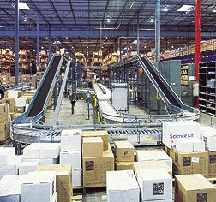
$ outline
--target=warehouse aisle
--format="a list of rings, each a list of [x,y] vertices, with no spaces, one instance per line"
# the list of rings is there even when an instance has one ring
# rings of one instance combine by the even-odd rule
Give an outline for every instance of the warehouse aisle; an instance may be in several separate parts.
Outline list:
[[[77,100],[75,104],[74,115],[71,114],[71,104],[69,99],[67,98],[63,98],[61,107],[58,118],[58,125],[92,125],[93,123],[93,110],[90,110],[90,120],[87,120],[88,117],[87,104],[85,100]],[[51,125],[52,120],[54,112],[53,105],[52,108],[48,109],[45,115],[45,125]],[[92,108],[91,104],[90,107],[91,108]]]

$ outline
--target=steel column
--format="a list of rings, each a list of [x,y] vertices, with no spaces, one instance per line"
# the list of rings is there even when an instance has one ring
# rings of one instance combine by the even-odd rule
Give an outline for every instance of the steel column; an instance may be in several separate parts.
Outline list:
[[[156,0],[155,13],[155,54],[156,58],[155,61],[157,65],[157,69],[159,67],[159,63],[158,65],[159,61],[160,49],[160,0]]]
[[[129,42],[127,37],[127,59],[128,61],[129,58]],[[127,29],[127,36],[128,38],[129,36],[129,29]]]
[[[39,72],[39,11],[37,14],[37,72]]]
[[[58,49],[57,44],[57,36],[56,39],[56,55],[57,53],[57,47]]]
[[[18,86],[18,82],[19,78],[18,79],[19,71],[19,0],[15,0],[15,85]]]
[[[51,59],[51,24],[49,27],[49,62]]]
[[[120,37],[120,63],[122,63],[122,42],[121,44],[122,41]]]
[[[197,84],[199,81],[199,64],[201,61],[201,51],[200,47],[201,39],[201,0],[196,0],[195,5],[195,80]],[[196,97],[196,103],[195,107],[198,108],[199,101],[199,97]]]
[[[137,13],[137,54],[139,57],[139,10]]]

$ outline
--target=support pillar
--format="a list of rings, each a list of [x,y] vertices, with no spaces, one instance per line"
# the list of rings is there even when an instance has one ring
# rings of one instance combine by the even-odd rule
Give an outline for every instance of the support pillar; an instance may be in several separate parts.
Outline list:
[[[129,58],[129,39],[128,41],[129,33],[129,29],[127,29],[127,61]]]
[[[49,63],[51,59],[51,24],[49,27]]]
[[[57,53],[57,47],[58,49],[57,42],[57,36],[56,39],[56,55]]]
[[[122,42],[121,44],[122,41],[120,37],[120,63],[122,63]]]
[[[139,12],[138,10],[137,17],[137,54],[139,57]]]
[[[15,86],[18,86],[19,77],[18,79],[19,71],[19,0],[15,0]]]
[[[199,83],[199,64],[201,61],[201,51],[200,47],[201,41],[201,0],[196,0],[195,5],[195,79],[196,83]],[[196,103],[195,107],[198,108],[199,102],[199,98],[197,95],[196,99]]]
[[[39,11],[37,14],[37,72],[39,72]]]
[[[155,51],[156,57],[155,61],[157,65],[157,68],[159,68],[159,64],[157,63],[159,63],[160,47],[160,0],[156,0],[155,13]]]

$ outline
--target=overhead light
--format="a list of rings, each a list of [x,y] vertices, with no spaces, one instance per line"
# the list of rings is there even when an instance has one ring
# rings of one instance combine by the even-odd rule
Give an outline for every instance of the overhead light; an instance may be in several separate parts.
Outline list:
[[[216,7],[213,7],[213,11],[215,14],[216,10]]]
[[[120,26],[120,24],[119,24],[116,29],[118,29]]]
[[[140,29],[140,31],[155,31],[155,29]]]
[[[134,40],[133,44],[137,44],[137,40]]]
[[[107,22],[110,23],[110,18],[109,19],[108,17]]]
[[[27,4],[28,3],[23,3],[19,2],[18,5],[19,10],[20,9],[24,9],[29,10],[30,9]],[[15,8],[15,3],[13,3],[12,6],[13,7]]]
[[[146,46],[143,47],[146,48]]]
[[[190,5],[184,5],[179,9],[176,11],[181,11],[186,12],[190,11],[194,9],[194,6]]]
[[[164,8],[165,13],[167,10],[168,12],[168,9],[166,5]]]
[[[154,22],[154,19],[152,18],[151,17],[150,22]]]
[[[129,10],[132,8],[135,3],[135,1],[134,1],[129,8]]]
[[[1,24],[0,27],[3,27]]]
[[[25,17],[24,19],[25,23],[27,21],[27,17]]]

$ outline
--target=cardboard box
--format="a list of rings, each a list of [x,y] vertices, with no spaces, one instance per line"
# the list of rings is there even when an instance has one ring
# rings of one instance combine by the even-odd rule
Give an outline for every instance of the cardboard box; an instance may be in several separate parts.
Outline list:
[[[57,164],[58,162],[58,158],[47,158],[43,159],[39,159],[40,164],[43,165],[48,165]]]
[[[83,176],[83,187],[105,187],[106,185],[106,171],[113,171],[114,169],[114,157],[111,150],[109,148],[108,150],[103,152],[103,157],[84,157],[82,158]]]
[[[135,174],[135,177],[137,177],[137,170],[142,169],[166,169],[166,170],[172,177],[172,169],[168,166],[166,162],[162,161],[150,161],[146,162],[133,162],[132,167],[133,170]]]
[[[208,173],[209,171],[209,176],[207,177],[216,177],[216,151],[208,151],[209,162],[208,167],[209,165],[208,169],[209,167]]]
[[[42,172],[36,172],[30,173],[28,174],[29,182],[23,183],[21,185],[21,197],[22,201],[27,201],[36,202],[40,201],[41,202],[52,202],[55,197],[56,193],[56,172],[52,171],[46,171]]]
[[[197,201],[204,202],[202,201],[214,202],[216,197],[216,188],[202,175],[198,174],[196,175],[178,175],[176,176],[175,187],[175,197],[176,201],[181,201],[188,202]]]
[[[190,121],[186,121],[184,122],[164,122],[163,125],[163,143],[169,148],[175,148],[176,146],[176,139],[196,138],[200,138],[200,124],[197,122]]]
[[[172,169],[172,161],[171,157],[170,157],[163,151],[137,151],[137,162],[141,162],[156,161],[162,161],[166,162],[168,166]]]
[[[76,150],[80,151],[82,150],[81,143],[81,130],[79,129],[75,129],[71,130],[63,130],[61,136],[61,149],[67,151],[78,151]]]
[[[17,91],[9,90],[5,92],[4,95],[5,98],[19,98],[21,96],[21,92],[19,91]]]
[[[0,122],[3,122],[8,121],[9,117],[9,105],[7,104],[0,104]]]
[[[40,148],[40,158],[43,159],[56,158],[58,157],[60,153],[61,145],[60,143],[43,143],[45,144],[41,147],[43,148]]]
[[[21,106],[17,107],[19,106],[15,106],[15,113],[24,113],[25,111],[25,106],[19,107]]]
[[[2,123],[0,121],[0,141],[3,141],[8,139],[10,134],[10,132],[9,121]]]
[[[25,175],[31,172],[34,172],[38,166],[39,165],[39,161],[37,160],[30,162],[22,162],[19,166],[19,174],[21,175]]]
[[[47,143],[32,143],[31,145],[27,145],[23,150],[23,158],[29,158],[36,159],[40,159],[40,149]]]
[[[120,162],[116,161],[115,164],[115,170],[131,170],[133,167],[133,162]]]
[[[73,187],[81,187],[82,185],[82,170],[80,169],[73,169],[73,173],[72,171],[73,175]]]
[[[168,156],[170,156],[173,160],[174,158],[174,148],[168,148],[166,145],[165,147],[165,151]]]
[[[24,107],[27,103],[27,98],[15,98],[15,107]]]
[[[6,165],[10,163],[13,158],[14,160],[15,154],[15,148],[13,147],[0,147],[0,165]]]
[[[176,142],[176,149],[181,152],[186,152],[190,153],[188,152],[193,152],[193,142],[188,139],[177,139]]]
[[[31,96],[23,96],[19,97],[22,98],[27,99],[27,103],[28,105],[31,101],[33,97]]]
[[[173,161],[176,165],[175,175],[182,175],[197,174],[201,174],[205,176],[208,176],[208,151],[200,152],[185,153],[179,152],[176,148],[174,151],[175,155],[175,159]]]
[[[61,151],[60,154],[60,164],[71,164],[73,165],[73,169],[81,169],[81,151],[67,152],[69,151]]]
[[[134,161],[134,157],[135,149],[133,145],[128,141],[114,141],[114,149],[117,160],[118,161],[125,161],[130,162],[128,161],[132,162]]]
[[[58,164],[54,165],[39,165],[36,170],[37,171],[55,171],[56,173],[56,183],[57,197],[58,201],[65,202],[66,202],[70,201],[71,197],[72,195],[73,197],[73,191],[72,180],[73,182],[72,175],[72,166],[73,165],[69,164],[60,165],[62,164]]]
[[[206,148],[210,151],[216,151],[216,130],[212,129],[208,129],[210,130],[201,133],[201,137],[202,139],[205,143]]]
[[[172,199],[172,178],[168,172],[164,169],[138,169],[137,172],[137,180],[139,185],[141,189],[141,199],[142,201],[151,200]]]
[[[104,151],[108,150],[108,135],[107,131],[94,131],[90,132],[82,132],[82,137],[101,137],[103,141],[103,149]]]
[[[15,112],[15,98],[3,98],[2,100],[2,104],[6,104],[4,103],[9,104],[9,112]]]
[[[103,155],[103,141],[101,137],[85,137],[87,138],[83,138],[82,149],[82,156],[85,157],[102,157]]]
[[[107,198],[107,202],[131,202],[131,201],[135,202],[139,202],[140,200],[140,189],[136,180],[134,174],[132,170],[126,170],[124,171],[110,171],[106,173],[106,180]]]

